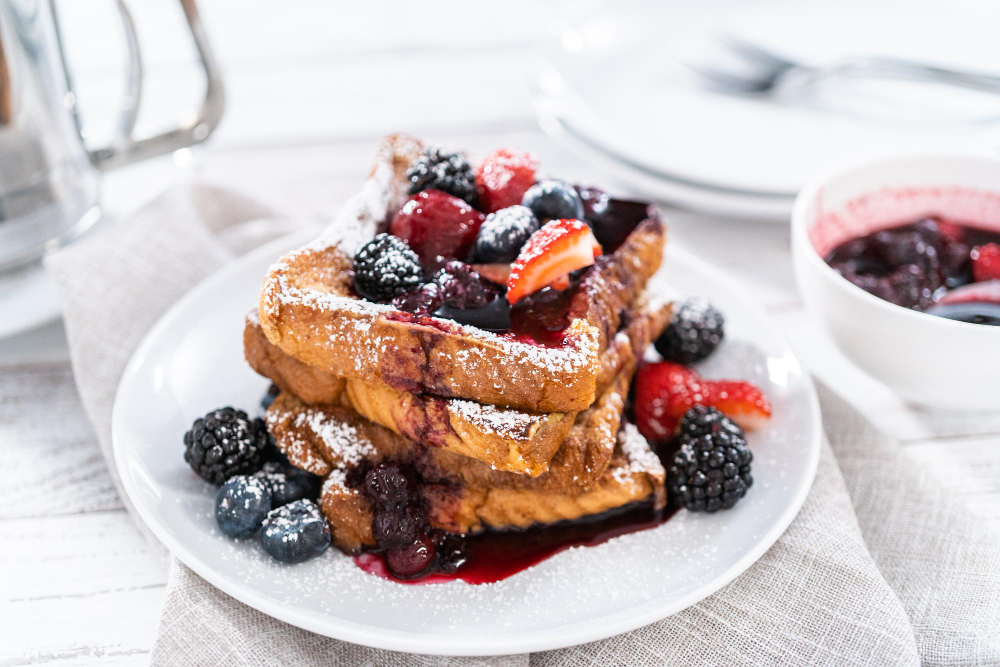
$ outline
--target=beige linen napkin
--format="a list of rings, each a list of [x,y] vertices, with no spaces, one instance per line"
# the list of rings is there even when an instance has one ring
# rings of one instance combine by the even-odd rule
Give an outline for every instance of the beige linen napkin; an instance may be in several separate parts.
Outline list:
[[[824,444],[816,481],[798,517],[780,539],[755,565],[718,593],[681,613],[633,632],[583,646],[525,656],[450,660],[370,649],[318,636],[269,618],[218,591],[177,561],[173,561],[152,662],[157,665],[386,664],[700,665],[743,664],[1000,665],[1000,536],[976,519],[847,404],[821,386],[820,397],[829,444]],[[50,257],[47,263],[61,293],[77,386],[117,483],[110,452],[110,417],[117,382],[133,349],[156,319],[189,288],[239,253],[304,223],[278,218],[274,211],[238,194],[203,185],[173,189],[128,220],[112,224],[101,232]]]

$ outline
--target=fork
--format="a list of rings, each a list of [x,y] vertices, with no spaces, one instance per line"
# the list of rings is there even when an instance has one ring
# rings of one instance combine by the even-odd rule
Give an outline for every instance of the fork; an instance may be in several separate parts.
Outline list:
[[[723,35],[720,42],[746,67],[731,70],[689,62],[683,64],[695,74],[699,84],[708,89],[729,94],[752,96],[765,96],[777,93],[794,94],[829,79],[840,77],[890,78],[950,85],[985,92],[1000,93],[1000,76],[950,69],[903,59],[873,56],[847,57],[817,67],[793,61],[761,47],[736,37]]]

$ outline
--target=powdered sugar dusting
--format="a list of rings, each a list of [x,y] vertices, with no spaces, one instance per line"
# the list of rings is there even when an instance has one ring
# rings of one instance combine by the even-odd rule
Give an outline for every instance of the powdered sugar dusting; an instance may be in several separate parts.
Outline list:
[[[354,467],[367,458],[376,456],[377,452],[372,443],[361,435],[354,426],[328,415],[323,410],[305,409],[296,414],[294,425],[298,428],[307,427],[321,440],[329,458],[337,468]]]
[[[626,464],[615,468],[612,474],[617,481],[622,483],[633,475],[644,473],[661,478],[665,475],[665,471],[658,457],[649,445],[647,441],[639,432],[636,426],[630,423],[625,423],[619,432],[618,443],[626,459]]]
[[[448,411],[453,411],[484,432],[494,433],[506,439],[527,441],[531,439],[533,427],[545,419],[547,415],[532,414],[513,409],[507,409],[463,399],[448,399]]]

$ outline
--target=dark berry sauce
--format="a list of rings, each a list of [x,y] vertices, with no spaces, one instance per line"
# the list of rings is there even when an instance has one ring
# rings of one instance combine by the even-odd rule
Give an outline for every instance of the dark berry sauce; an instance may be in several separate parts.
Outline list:
[[[907,308],[962,321],[986,324],[997,324],[1000,317],[1000,300],[967,301],[961,297],[961,290],[974,282],[976,249],[1000,242],[1000,234],[969,225],[963,225],[937,217],[928,217],[915,222],[885,229],[841,243],[826,256],[825,261],[851,283],[886,301]],[[962,300],[962,308],[945,307],[957,300]]]
[[[464,538],[463,554],[464,560],[453,573],[435,571],[416,579],[399,579],[390,573],[383,553],[366,553],[355,557],[355,563],[367,573],[407,584],[433,584],[459,580],[472,584],[484,584],[500,581],[539,563],[560,552],[573,547],[598,545],[618,536],[653,528],[666,522],[674,512],[674,507],[656,511],[647,503],[618,508],[586,519],[536,527],[518,531],[488,532]]]

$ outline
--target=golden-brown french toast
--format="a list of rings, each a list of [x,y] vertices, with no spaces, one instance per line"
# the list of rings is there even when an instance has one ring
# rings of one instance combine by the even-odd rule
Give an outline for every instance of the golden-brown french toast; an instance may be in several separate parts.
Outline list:
[[[521,336],[496,334],[446,319],[406,314],[388,305],[359,299],[352,287],[352,257],[357,248],[376,234],[406,198],[406,169],[424,148],[416,139],[395,135],[382,140],[368,181],[318,240],[286,255],[272,266],[264,280],[260,301],[260,324],[267,338],[284,352],[304,363],[337,377],[371,383],[380,382],[403,392],[459,398],[540,413],[575,412],[589,407],[597,394],[602,355],[619,327],[621,314],[638,298],[646,283],[660,266],[666,231],[653,208],[616,249],[599,257],[581,276],[568,295],[567,326],[559,345],[540,345]]]
[[[366,383],[355,380],[342,381],[305,364],[284,353],[266,339],[252,312],[247,318],[244,335],[245,356],[252,368],[274,382],[278,387],[310,404],[340,404],[350,407],[368,419],[422,444],[485,462],[494,470],[538,476],[547,471],[554,455],[564,458],[581,456],[578,466],[584,470],[597,469],[587,442],[569,442],[560,455],[556,453],[569,434],[578,413],[532,413],[486,405],[462,399],[448,399],[399,391],[382,382]],[[643,299],[628,319],[627,328],[613,338],[602,358],[602,370],[597,382],[601,393],[614,381],[617,375],[659,335],[669,320],[671,308],[668,302],[651,303]],[[593,481],[591,473],[578,476],[581,485]]]
[[[293,464],[326,477],[320,501],[333,530],[334,544],[351,554],[374,545],[372,533],[373,507],[358,482],[359,472],[379,461],[403,462],[415,466],[423,479],[419,492],[431,525],[447,532],[465,534],[489,529],[522,528],[538,523],[550,523],[595,514],[635,502],[650,501],[659,506],[665,502],[664,470],[645,440],[631,424],[612,432],[608,459],[601,474],[588,491],[562,491],[546,481],[551,472],[536,479],[494,471],[483,477],[465,474],[465,465],[454,471],[443,470],[437,449],[426,449],[393,432],[368,421],[346,407],[309,407],[282,393],[268,411],[269,428]],[[503,484],[504,477],[513,483]]]

